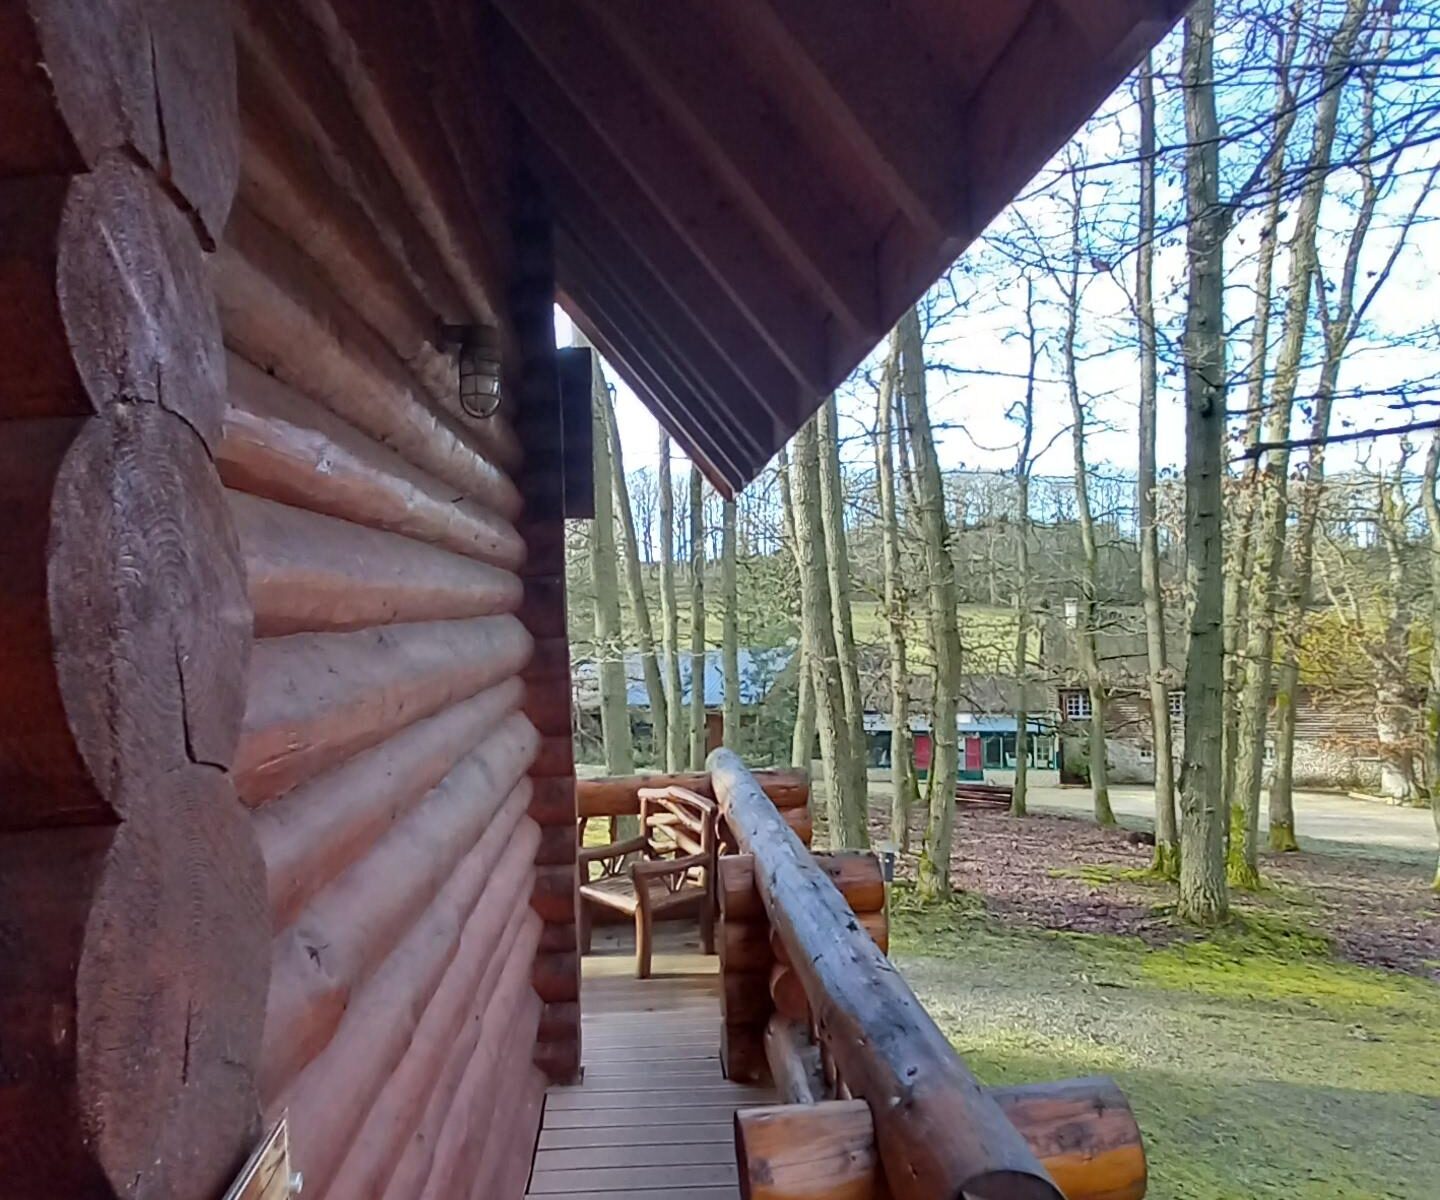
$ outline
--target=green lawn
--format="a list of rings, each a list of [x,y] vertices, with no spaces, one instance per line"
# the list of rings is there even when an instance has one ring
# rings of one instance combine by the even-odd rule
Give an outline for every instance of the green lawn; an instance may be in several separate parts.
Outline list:
[[[925,1004],[984,1082],[999,1084],[1100,1073],[1113,1075],[1130,1096],[1146,1139],[1151,1171],[1150,1196],[1160,1200],[1429,1200],[1440,1192],[1440,990],[1421,978],[1336,962],[1320,940],[1274,927],[1156,949],[1132,937],[1068,935],[1002,927],[960,902],[938,912],[916,910],[902,890],[893,909],[892,953]]]

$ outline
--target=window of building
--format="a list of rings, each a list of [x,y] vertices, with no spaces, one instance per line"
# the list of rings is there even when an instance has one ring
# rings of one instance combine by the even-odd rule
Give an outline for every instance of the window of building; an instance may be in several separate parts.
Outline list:
[[[1141,762],[1154,762],[1154,747],[1149,743],[1140,743],[1138,747],[1138,757]]]
[[[1170,717],[1175,720],[1183,720],[1185,711],[1183,690],[1173,690],[1168,693]]]
[[[1088,691],[1079,690],[1061,692],[1061,703],[1064,716],[1069,720],[1082,720],[1089,719],[1092,715],[1091,699]]]

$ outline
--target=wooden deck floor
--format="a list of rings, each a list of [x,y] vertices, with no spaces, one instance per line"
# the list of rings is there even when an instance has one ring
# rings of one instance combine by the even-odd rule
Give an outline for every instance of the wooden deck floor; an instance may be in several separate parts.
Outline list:
[[[662,1200],[670,1196],[699,1200],[739,1200],[731,1117],[736,1108],[772,1101],[769,1091],[735,1085],[722,1078],[719,1061],[718,959],[701,955],[694,929],[664,933],[658,941],[651,980],[635,980],[630,935],[596,932],[595,952],[584,960],[582,996],[584,1078],[580,1086],[550,1088],[527,1196],[555,1200]]]

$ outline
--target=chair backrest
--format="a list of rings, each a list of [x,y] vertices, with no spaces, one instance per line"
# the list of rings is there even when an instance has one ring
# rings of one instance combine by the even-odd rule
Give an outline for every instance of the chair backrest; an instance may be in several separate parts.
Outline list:
[[[639,790],[641,831],[651,848],[652,855],[700,856],[705,860],[696,870],[707,891],[713,890],[718,843],[718,809],[714,801],[687,788],[669,787]]]

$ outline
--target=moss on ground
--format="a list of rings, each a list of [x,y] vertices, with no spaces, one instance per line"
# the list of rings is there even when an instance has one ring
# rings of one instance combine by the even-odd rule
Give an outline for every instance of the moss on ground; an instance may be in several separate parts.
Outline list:
[[[1145,1134],[1155,1200],[1428,1200],[1440,1192],[1440,989],[1424,979],[1336,962],[1323,938],[1273,912],[1253,912],[1210,940],[1185,939],[1157,949],[1129,936],[1058,934],[1002,927],[985,916],[977,900],[966,898],[939,909],[922,909],[899,887],[892,906],[892,952],[924,1002],[983,1080],[997,1084],[1102,1072],[1113,1075],[1129,1094]]]

